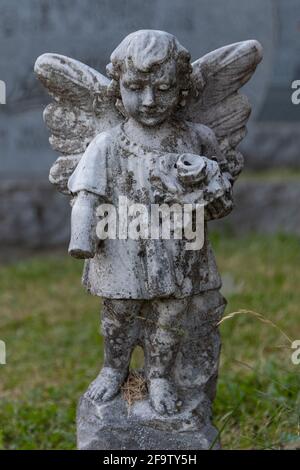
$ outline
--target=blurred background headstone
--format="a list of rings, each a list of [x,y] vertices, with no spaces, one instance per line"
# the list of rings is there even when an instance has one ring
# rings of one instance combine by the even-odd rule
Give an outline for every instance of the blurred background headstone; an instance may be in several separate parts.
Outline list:
[[[264,59],[253,79],[245,88],[253,106],[248,135],[243,146],[247,169],[252,171],[251,177],[241,178],[236,189],[237,208],[225,223],[234,231],[286,231],[300,234],[300,222],[297,218],[297,202],[300,195],[300,185],[296,175],[300,167],[299,151],[300,141],[299,122],[300,108],[291,103],[291,81],[300,78],[300,0],[251,0],[213,0],[154,0],[147,2],[135,0],[26,0],[1,0],[0,12],[0,79],[6,83],[6,104],[0,105],[0,134],[1,150],[0,179],[0,244],[22,247],[42,247],[67,243],[69,231],[69,199],[56,193],[48,181],[49,168],[58,155],[50,148],[47,132],[42,121],[42,110],[49,99],[33,74],[33,66],[37,57],[44,52],[57,52],[82,61],[104,73],[109,59],[108,53],[131,31],[147,28],[160,29],[173,33],[190,51],[194,60],[207,52],[226,44],[253,38],[259,40],[264,48]],[[279,172],[279,180],[269,175],[277,168]],[[223,231],[223,221],[214,226]],[[282,168],[288,173],[284,178]]]

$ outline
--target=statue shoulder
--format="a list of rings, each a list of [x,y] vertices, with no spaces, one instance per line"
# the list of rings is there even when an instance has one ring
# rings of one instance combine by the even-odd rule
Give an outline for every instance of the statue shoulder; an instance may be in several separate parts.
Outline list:
[[[119,132],[119,126],[114,127],[114,128],[104,131],[101,132],[96,135],[87,148],[88,151],[88,149],[95,150],[108,150],[113,144],[116,140],[116,138]]]
[[[91,142],[86,149],[75,170],[68,180],[68,188],[71,194],[75,194],[82,190],[88,191],[98,195],[105,196],[107,185],[107,172],[108,160],[110,160],[113,153],[112,151],[112,147],[115,143],[115,138],[117,130],[116,127],[108,130],[98,133]]]

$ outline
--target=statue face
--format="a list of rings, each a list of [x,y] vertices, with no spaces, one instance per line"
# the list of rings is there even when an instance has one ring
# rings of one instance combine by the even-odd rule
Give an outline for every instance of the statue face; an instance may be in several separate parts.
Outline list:
[[[176,109],[179,99],[179,88],[176,75],[176,62],[172,60],[159,65],[154,66],[149,72],[143,72],[138,70],[132,66],[128,67],[121,77],[120,82],[120,88],[123,105],[128,115],[141,124],[150,127],[155,126],[160,124],[170,117]]]

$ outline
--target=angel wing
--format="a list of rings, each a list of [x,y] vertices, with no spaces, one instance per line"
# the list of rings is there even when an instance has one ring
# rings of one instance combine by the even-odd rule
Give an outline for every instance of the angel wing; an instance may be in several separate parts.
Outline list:
[[[192,77],[194,90],[183,112],[186,120],[203,124],[213,129],[220,145],[221,150],[227,161],[229,171],[234,180],[243,169],[243,156],[237,149],[238,145],[246,135],[246,125],[251,112],[251,107],[247,97],[239,93],[239,89],[250,79],[262,58],[262,48],[259,42],[254,40],[248,40],[223,47],[207,54],[193,63]]]
[[[115,100],[108,95],[107,90],[110,81],[100,73],[88,66],[76,60],[57,54],[46,53],[40,56],[36,61],[34,69],[39,79],[46,88],[54,101],[45,108],[43,118],[51,133],[49,140],[52,148],[61,154],[50,170],[49,180],[62,192],[68,194],[67,183],[69,177],[73,172],[87,146],[98,133],[116,125],[124,119],[113,104]]]

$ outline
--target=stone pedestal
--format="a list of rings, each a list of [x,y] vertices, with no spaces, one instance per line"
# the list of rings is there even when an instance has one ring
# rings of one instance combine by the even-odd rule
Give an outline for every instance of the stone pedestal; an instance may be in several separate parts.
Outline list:
[[[182,316],[182,327],[185,332],[181,339],[180,350],[176,358],[172,372],[172,378],[178,393],[178,398],[182,403],[181,411],[171,416],[158,414],[150,405],[146,391],[142,399],[135,401],[130,406],[123,396],[123,391],[111,401],[104,403],[92,400],[87,394],[83,395],[79,402],[77,415],[77,440],[79,449],[120,450],[200,450],[220,447],[217,437],[217,430],[211,425],[212,403],[215,397],[220,347],[220,340],[217,322],[221,319],[225,306],[225,300],[216,289],[193,297],[188,310],[188,314]],[[144,376],[143,371],[138,371],[139,375]]]
[[[175,416],[169,417],[163,417],[154,412],[147,399],[138,401],[130,406],[126,403],[122,396],[118,395],[114,400],[103,404],[95,402],[84,395],[80,400],[78,407],[77,420],[77,447],[81,450],[200,450],[213,448],[218,450],[220,447],[216,429],[208,422],[203,422],[203,416],[207,415],[207,405],[200,395],[198,402],[186,400],[189,406]]]

